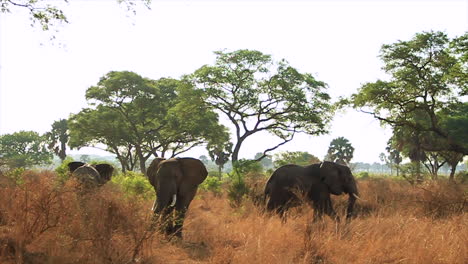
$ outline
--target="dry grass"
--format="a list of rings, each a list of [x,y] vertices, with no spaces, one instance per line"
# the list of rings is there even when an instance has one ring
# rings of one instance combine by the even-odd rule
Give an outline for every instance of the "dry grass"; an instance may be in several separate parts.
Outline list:
[[[128,198],[115,186],[108,184],[96,192],[83,196],[77,195],[75,182],[69,181],[63,186],[57,185],[52,172],[26,172],[23,176],[25,182],[19,185],[0,178],[0,263],[270,263],[436,263],[465,264],[468,259],[468,203],[466,186],[456,186],[445,183],[430,183],[417,187],[391,180],[369,180],[360,182],[361,197],[367,201],[358,201],[357,210],[358,216],[349,223],[337,224],[328,218],[321,222],[312,223],[313,210],[306,206],[292,210],[286,223],[282,223],[278,217],[266,215],[248,199],[238,208],[230,208],[228,199],[206,192],[200,193],[192,203],[185,222],[184,239],[169,241],[160,234],[149,231],[152,201],[136,198]],[[336,197],[335,206],[342,214],[346,204],[346,197]]]

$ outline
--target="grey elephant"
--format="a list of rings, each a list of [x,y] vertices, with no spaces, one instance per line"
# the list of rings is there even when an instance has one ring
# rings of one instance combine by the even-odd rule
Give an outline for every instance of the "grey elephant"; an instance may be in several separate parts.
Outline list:
[[[187,210],[198,189],[198,185],[202,183],[206,178],[208,174],[207,170],[203,163],[199,160],[194,158],[173,158],[169,159],[155,158],[147,169],[147,175],[149,180],[156,192],[156,199],[152,209],[153,210],[155,219],[160,221],[162,230],[166,235],[182,237],[182,229],[185,216]]]
[[[298,165],[286,165],[279,168],[273,173],[267,182],[264,191],[264,196],[267,201],[267,210],[277,212],[284,218],[284,214],[290,207],[297,206],[302,201],[301,198],[312,205],[314,209],[315,220],[321,218],[324,213],[339,221],[339,218],[333,208],[330,195],[340,195],[344,193],[349,195],[346,217],[348,220],[353,214],[353,209],[355,202],[358,197],[358,190],[355,179],[350,170],[349,167],[332,162],[324,162],[303,167]]]
[[[87,188],[91,188],[93,187],[100,186],[111,180],[112,175],[114,170],[113,166],[106,164],[98,164],[94,165],[76,161],[74,162],[70,162],[68,165],[69,170],[73,177],[74,177],[83,185]]]

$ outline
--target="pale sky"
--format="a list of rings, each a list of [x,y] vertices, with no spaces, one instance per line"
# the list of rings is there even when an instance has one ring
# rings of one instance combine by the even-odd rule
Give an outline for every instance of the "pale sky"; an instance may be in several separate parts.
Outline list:
[[[50,130],[52,122],[78,112],[87,105],[84,97],[86,89],[97,83],[100,77],[110,71],[130,70],[149,78],[178,77],[192,72],[203,65],[215,63],[214,50],[255,49],[273,56],[275,60],[285,59],[298,70],[311,73],[319,80],[326,82],[334,102],[340,96],[347,96],[357,91],[361,84],[387,78],[378,55],[382,45],[410,39],[417,33],[424,31],[444,31],[452,38],[468,32],[468,1],[424,1],[420,0],[396,1],[232,1],[205,1],[191,0],[153,1],[151,11],[139,6],[135,15],[126,11],[113,0],[89,1],[70,0],[70,4],[62,6],[71,23],[57,26],[56,41],[48,41],[51,34],[31,26],[27,12],[15,9],[11,14],[0,14],[0,135],[24,130],[32,130],[42,133]],[[354,162],[379,162],[379,153],[383,152],[391,133],[371,117],[352,109],[337,114],[330,126],[330,134],[323,136],[300,135],[278,150],[307,151],[323,159],[331,140],[340,136],[347,138],[355,148]],[[252,159],[254,154],[272,146],[273,137],[259,135],[246,141],[239,156]],[[207,153],[202,147],[185,155],[197,157]],[[77,153],[104,154],[91,148],[84,148]]]

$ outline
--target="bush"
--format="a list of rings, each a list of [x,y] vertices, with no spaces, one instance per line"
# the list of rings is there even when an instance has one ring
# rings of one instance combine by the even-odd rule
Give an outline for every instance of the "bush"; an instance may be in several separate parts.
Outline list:
[[[248,186],[245,181],[243,176],[239,174],[231,181],[231,183],[228,188],[228,192],[227,195],[229,200],[232,207],[238,207],[241,205],[244,195],[246,195],[250,192]]]
[[[463,184],[464,183],[468,181],[468,172],[466,171],[461,171],[455,174],[455,180],[458,182]]]
[[[16,169],[12,169],[4,173],[3,174],[3,175],[7,181],[14,184],[15,185],[19,185],[23,183],[24,181],[23,177],[22,176],[23,174],[26,170],[23,168],[14,168]]]
[[[203,183],[199,186],[201,190],[203,190],[211,192],[215,194],[215,195],[219,195],[222,193],[221,184],[222,186],[222,181],[216,176],[208,176]]]
[[[364,171],[362,172],[357,173],[356,177],[360,179],[368,179],[369,177],[369,173]]]
[[[74,159],[70,157],[67,157],[55,170],[55,171],[57,174],[57,180],[61,183],[63,183],[68,180],[70,175],[68,165],[70,162],[74,161]]]
[[[145,199],[154,198],[154,190],[148,179],[141,173],[129,171],[128,172],[122,173],[117,175],[112,178],[112,182],[120,186],[126,194],[131,195],[135,195],[140,196]]]

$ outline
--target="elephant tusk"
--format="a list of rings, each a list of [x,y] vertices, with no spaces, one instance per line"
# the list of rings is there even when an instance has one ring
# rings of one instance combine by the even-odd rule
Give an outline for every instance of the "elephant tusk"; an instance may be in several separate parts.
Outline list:
[[[174,207],[176,203],[177,197],[175,193],[172,198],[173,198],[172,201],[171,205],[170,206],[170,207]]]
[[[353,196],[357,199],[362,201],[366,201],[365,200],[361,198],[357,195],[354,193],[352,193],[352,197]]]
[[[156,207],[157,199],[157,197],[154,202],[152,207],[152,211],[154,211]]]

